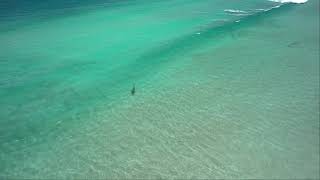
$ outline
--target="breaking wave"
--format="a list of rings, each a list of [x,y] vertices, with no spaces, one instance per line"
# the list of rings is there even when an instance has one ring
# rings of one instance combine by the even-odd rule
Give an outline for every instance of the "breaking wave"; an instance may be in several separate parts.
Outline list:
[[[309,0],[270,0],[270,1],[282,3],[297,3],[298,4],[305,3]]]

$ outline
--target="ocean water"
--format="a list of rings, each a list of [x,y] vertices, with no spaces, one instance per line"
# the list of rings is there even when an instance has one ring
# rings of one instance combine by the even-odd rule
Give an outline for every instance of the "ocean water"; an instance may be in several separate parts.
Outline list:
[[[39,178],[43,179],[80,178],[143,178],[147,179],[160,178],[228,178],[285,178],[319,178],[319,0],[302,1],[230,0],[114,0],[30,1],[14,0],[0,3],[0,178]],[[137,88],[134,97],[130,94],[133,84]]]

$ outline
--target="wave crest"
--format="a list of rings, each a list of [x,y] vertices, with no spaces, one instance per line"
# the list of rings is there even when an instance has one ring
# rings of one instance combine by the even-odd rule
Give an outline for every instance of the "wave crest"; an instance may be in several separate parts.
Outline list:
[[[240,10],[232,9],[226,9],[223,11],[230,13],[246,13],[248,12]]]
[[[282,3],[293,3],[300,4],[305,3],[309,0],[270,0],[270,1]]]

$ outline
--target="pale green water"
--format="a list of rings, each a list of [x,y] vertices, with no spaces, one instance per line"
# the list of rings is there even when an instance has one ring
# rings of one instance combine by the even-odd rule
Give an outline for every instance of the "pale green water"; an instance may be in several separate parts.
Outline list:
[[[239,9],[253,13],[262,8],[267,9],[278,4],[265,1],[243,1],[229,2],[216,0],[190,1],[175,0],[171,1],[126,1],[114,3],[82,6],[71,13],[55,10],[21,14],[22,18],[4,17],[0,26],[0,146],[0,177],[19,178],[319,178],[319,5],[319,1],[310,1],[305,4],[292,4],[246,17],[224,12],[225,9]],[[135,97],[129,94],[134,82],[137,90]],[[239,23],[234,22],[244,17]]]

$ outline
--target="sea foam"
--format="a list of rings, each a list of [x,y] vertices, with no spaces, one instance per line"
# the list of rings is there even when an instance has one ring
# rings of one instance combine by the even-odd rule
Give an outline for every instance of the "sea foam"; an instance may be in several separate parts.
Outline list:
[[[305,3],[309,0],[270,0],[270,1],[282,3],[297,3],[298,4]]]
[[[245,16],[249,15],[247,11],[240,10],[234,9],[226,9],[223,11],[229,14],[231,14],[235,16]]]
[[[232,9],[226,9],[223,11],[231,13],[246,13],[248,12],[240,10]]]

